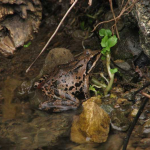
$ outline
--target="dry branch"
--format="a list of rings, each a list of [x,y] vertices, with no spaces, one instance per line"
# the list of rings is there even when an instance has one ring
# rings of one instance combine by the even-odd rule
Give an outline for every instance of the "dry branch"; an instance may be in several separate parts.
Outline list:
[[[45,50],[49,44],[50,42],[53,38],[59,29],[65,19],[73,7],[74,7],[78,0],[75,0],[74,2],[67,11],[65,15],[63,17],[56,29],[46,44],[39,54],[36,58],[28,68],[26,71],[26,73],[29,71],[32,66],[40,56]]]
[[[96,25],[92,31],[92,32],[96,30],[96,29],[99,25],[113,21],[116,21],[114,20],[118,21],[124,13],[128,11],[129,9],[132,9],[136,2],[137,4],[138,0],[134,0],[130,6],[128,7],[127,7],[129,3],[129,0],[128,0],[124,7],[123,8],[120,13],[117,17],[114,18],[116,19],[113,19],[106,21],[101,22]],[[130,10],[130,11],[131,11],[132,10]]]

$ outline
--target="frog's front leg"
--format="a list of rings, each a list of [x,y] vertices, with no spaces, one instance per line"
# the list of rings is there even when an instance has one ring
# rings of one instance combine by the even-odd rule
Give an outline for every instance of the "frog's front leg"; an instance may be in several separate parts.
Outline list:
[[[89,86],[89,75],[87,75],[86,77],[85,75],[84,83],[83,90],[85,97],[85,99],[88,99],[90,97]]]
[[[39,105],[39,109],[49,111],[56,112],[67,111],[65,110],[75,109],[80,105],[80,101],[71,94],[71,93],[63,91],[63,90],[55,90],[55,92],[57,91],[57,95],[47,101],[44,102]]]

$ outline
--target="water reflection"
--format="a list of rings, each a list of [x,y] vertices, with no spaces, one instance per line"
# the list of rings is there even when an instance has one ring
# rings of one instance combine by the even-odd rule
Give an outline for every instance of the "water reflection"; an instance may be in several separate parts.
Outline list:
[[[2,93],[4,98],[4,102],[2,106],[2,115],[0,118],[0,149],[20,150],[25,149],[40,149],[51,150],[55,149],[66,150],[70,149],[71,150],[98,150],[98,149],[102,150],[106,150],[110,148],[113,150],[119,149],[123,141],[118,134],[114,134],[109,137],[106,143],[102,144],[97,144],[93,143],[89,144],[76,144],[70,141],[70,130],[72,123],[73,116],[77,113],[81,113],[76,111],[69,111],[62,113],[53,113],[49,114],[45,112],[38,110],[38,105],[40,100],[38,99],[40,96],[30,90],[32,82],[27,85],[27,81],[22,81],[16,78],[9,77],[3,82],[3,86]],[[112,145],[116,144],[117,142],[117,147],[112,148]],[[19,93],[18,95],[15,93]]]
[[[21,81],[14,78],[12,78],[8,77],[4,82],[4,83],[3,87],[2,92],[4,99],[4,105],[3,103],[2,108],[3,120],[7,120],[14,119],[17,115],[21,113],[21,106],[22,108],[21,104],[17,103],[19,104],[12,103],[12,100],[14,96],[14,92],[17,87],[21,84]]]

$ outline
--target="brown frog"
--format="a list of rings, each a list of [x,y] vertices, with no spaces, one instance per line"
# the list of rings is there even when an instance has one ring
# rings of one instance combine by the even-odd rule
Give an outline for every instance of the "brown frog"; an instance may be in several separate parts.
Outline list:
[[[78,98],[79,95],[83,94],[85,99],[89,98],[89,74],[93,68],[100,57],[100,52],[98,49],[97,51],[85,50],[83,53],[78,56],[72,61],[66,64],[61,65],[54,69],[54,72],[51,72],[51,74],[45,76],[37,82],[36,81],[35,85],[38,89],[42,89],[43,92],[46,97],[46,101],[41,103],[39,106],[39,109],[55,112],[60,112],[66,110],[72,109],[76,109],[80,104],[80,100]]]

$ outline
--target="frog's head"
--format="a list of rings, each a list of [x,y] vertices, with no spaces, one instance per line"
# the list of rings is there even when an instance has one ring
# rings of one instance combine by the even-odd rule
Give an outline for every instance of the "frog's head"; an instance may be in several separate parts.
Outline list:
[[[92,51],[88,49],[84,51],[85,55],[86,55],[87,63],[86,72],[87,74],[91,72],[91,71],[95,66],[100,57],[101,53],[100,54],[100,50],[96,50]]]

